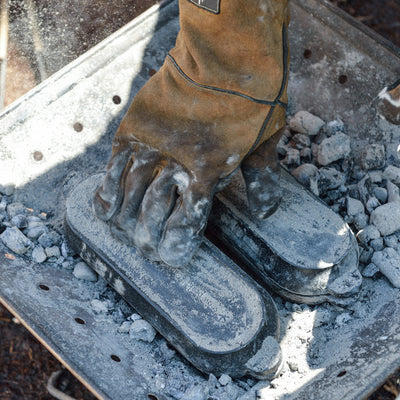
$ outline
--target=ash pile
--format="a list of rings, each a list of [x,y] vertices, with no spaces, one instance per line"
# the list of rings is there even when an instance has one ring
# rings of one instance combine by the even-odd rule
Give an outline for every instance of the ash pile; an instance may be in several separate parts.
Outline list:
[[[341,120],[334,120],[326,123],[316,116],[304,111],[300,111],[290,118],[286,129],[277,147],[283,165],[304,185],[344,218],[356,235],[360,248],[360,260],[363,276],[369,278],[377,277],[382,274],[396,287],[400,287],[400,199],[399,191],[400,177],[400,168],[386,164],[385,146],[381,143],[368,144],[362,151],[360,165],[355,165],[351,148],[351,138],[346,133],[346,126]]]

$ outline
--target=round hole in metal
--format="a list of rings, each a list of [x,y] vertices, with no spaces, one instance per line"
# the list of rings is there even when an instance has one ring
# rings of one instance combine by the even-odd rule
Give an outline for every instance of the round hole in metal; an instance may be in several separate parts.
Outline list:
[[[113,103],[116,104],[120,104],[121,102],[121,97],[117,95],[114,95],[112,99]]]
[[[81,132],[83,129],[83,125],[81,123],[77,122],[73,125],[74,130],[77,132]]]
[[[36,151],[33,153],[33,157],[35,161],[41,161],[43,158],[43,156],[42,152],[38,151]]]
[[[312,54],[312,51],[309,49],[305,49],[303,53],[304,58],[307,59],[311,58]]]

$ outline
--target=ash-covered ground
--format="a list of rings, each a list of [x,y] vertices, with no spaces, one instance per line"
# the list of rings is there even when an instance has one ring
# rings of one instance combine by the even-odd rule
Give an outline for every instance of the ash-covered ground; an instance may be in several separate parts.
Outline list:
[[[0,239],[10,252],[6,255],[11,259],[21,257],[29,262],[67,271],[71,274],[71,278],[86,282],[92,295],[90,307],[97,319],[117,332],[135,350],[147,355],[151,360],[142,368],[150,368],[158,391],[170,399],[201,400],[248,400],[256,398],[279,398],[285,391],[294,392],[302,380],[306,381],[328,362],[335,344],[335,337],[375,316],[374,305],[376,301],[372,288],[377,285],[384,287],[388,297],[400,286],[399,276],[400,254],[400,218],[393,218],[400,210],[400,168],[387,165],[384,145],[369,145],[362,151],[361,166],[355,166],[351,151],[351,139],[346,133],[346,126],[339,120],[325,122],[306,111],[301,111],[288,118],[288,125],[277,148],[283,165],[306,186],[343,217],[350,225],[357,237],[360,250],[360,268],[365,280],[361,294],[355,303],[345,308],[327,304],[312,306],[298,304],[275,297],[282,325],[281,339],[285,360],[281,374],[271,382],[259,381],[248,377],[232,380],[227,374],[218,379],[212,375],[206,377],[194,371],[166,341],[100,278],[70,249],[59,226],[53,226],[51,215],[46,215],[46,210],[33,210],[13,200],[13,187],[1,187],[0,216]],[[10,399],[17,390],[10,383],[1,393]]]

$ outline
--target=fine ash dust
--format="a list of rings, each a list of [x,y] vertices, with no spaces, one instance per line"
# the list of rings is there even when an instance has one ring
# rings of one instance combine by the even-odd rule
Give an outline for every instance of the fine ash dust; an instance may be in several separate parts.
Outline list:
[[[5,245],[19,257],[42,264],[49,268],[63,269],[71,272],[71,279],[82,279],[92,297],[90,305],[98,320],[113,332],[118,331],[136,352],[150,355],[157,362],[149,373],[153,375],[155,387],[169,399],[188,400],[223,400],[280,399],[287,393],[293,393],[330,363],[333,357],[338,357],[338,362],[343,361],[341,354],[335,355],[336,348],[349,348],[350,344],[341,333],[355,330],[360,322],[374,321],[379,310],[375,307],[379,293],[381,303],[388,302],[396,290],[389,282],[396,266],[387,268],[374,264],[374,254],[384,252],[388,247],[400,253],[400,226],[383,236],[371,220],[375,210],[390,202],[399,203],[400,168],[386,165],[384,146],[370,145],[362,153],[361,167],[354,165],[347,139],[346,128],[341,121],[331,121],[327,123],[308,113],[302,112],[292,117],[277,149],[282,163],[306,186],[343,217],[358,237],[360,248],[360,268],[364,277],[363,289],[357,301],[347,308],[326,304],[315,306],[299,305],[275,296],[281,323],[280,343],[284,354],[283,368],[279,376],[271,382],[260,381],[247,377],[233,380],[228,376],[219,377],[202,375],[193,368],[155,332],[134,310],[87,267],[79,257],[72,253],[65,240],[58,221],[54,221],[44,213],[31,210],[20,203],[13,202],[13,189],[6,187],[0,187],[0,237]]]

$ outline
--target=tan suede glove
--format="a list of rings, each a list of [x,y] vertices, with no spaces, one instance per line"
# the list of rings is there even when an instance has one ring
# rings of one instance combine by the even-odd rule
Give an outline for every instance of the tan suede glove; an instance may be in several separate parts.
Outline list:
[[[94,208],[99,218],[111,222],[113,232],[119,239],[138,248],[143,255],[153,260],[161,260],[172,266],[180,266],[188,263],[201,242],[214,194],[223,187],[241,166],[247,187],[249,205],[259,218],[267,217],[275,208],[279,198],[278,179],[278,165],[275,153],[275,143],[285,123],[286,92],[288,69],[288,53],[287,30],[289,16],[287,0],[228,0],[198,1],[207,7],[196,5],[197,1],[179,0],[181,29],[175,48],[171,50],[162,67],[137,94],[115,136],[113,144],[113,153],[104,181],[95,195]]]

